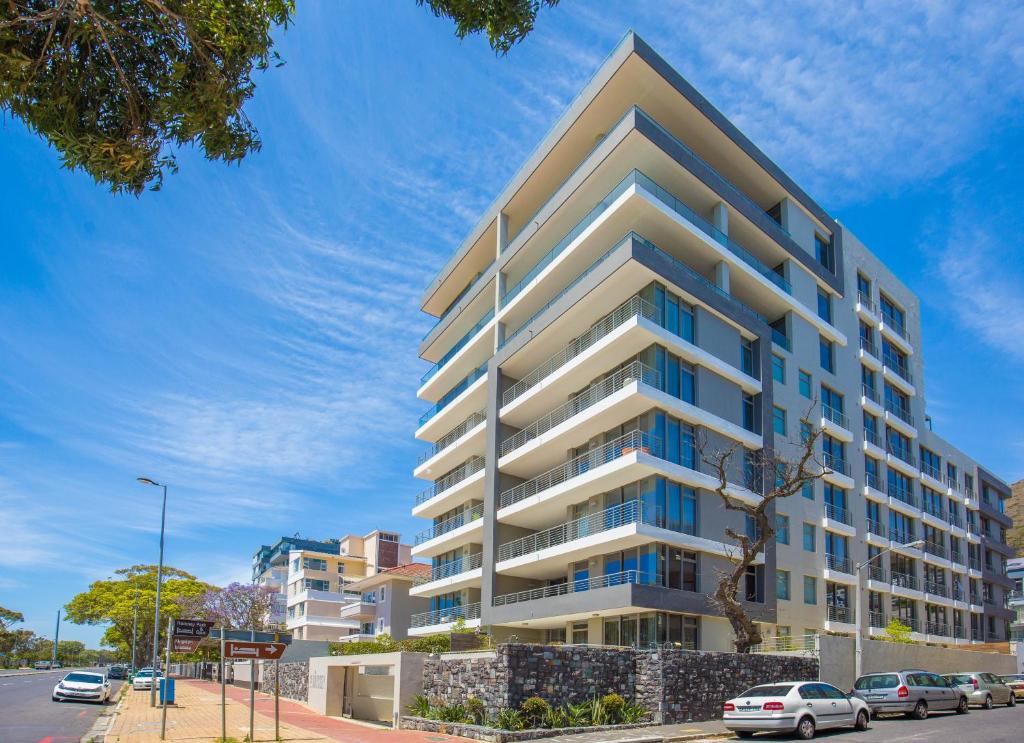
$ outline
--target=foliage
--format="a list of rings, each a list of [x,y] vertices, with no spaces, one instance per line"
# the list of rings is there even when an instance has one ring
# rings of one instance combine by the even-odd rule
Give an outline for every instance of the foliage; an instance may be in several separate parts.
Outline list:
[[[883,634],[879,639],[890,642],[907,644],[915,642],[911,638],[912,629],[908,625],[901,623],[898,618],[894,618],[889,621]]]
[[[269,619],[273,603],[273,593],[264,586],[234,582],[222,589],[212,588],[201,595],[181,600],[181,608],[184,616],[211,621],[217,626],[229,629],[250,629],[261,631],[272,629]]]
[[[0,606],[0,631],[7,631],[15,624],[24,622],[24,615],[20,612]]]
[[[432,719],[444,722],[457,723],[472,723],[473,719],[469,715],[465,707],[461,704],[452,704],[438,707],[433,710]]]
[[[136,565],[114,571],[118,577],[93,582],[87,591],[76,595],[65,607],[67,620],[73,623],[90,625],[109,624],[101,642],[105,646],[114,648],[122,659],[131,657],[132,622],[137,607],[137,649],[139,658],[147,658],[147,650],[152,648],[157,576],[157,565]],[[167,617],[183,617],[183,606],[212,590],[213,586],[198,580],[192,575],[175,567],[164,566],[161,593],[161,625],[157,635],[165,633]]]
[[[431,712],[431,705],[429,700],[424,694],[418,694],[413,699],[412,703],[408,705],[407,709],[410,714],[417,717],[428,718]]]
[[[715,490],[726,510],[741,515],[747,526],[742,532],[727,526],[724,534],[736,545],[728,556],[731,566],[720,574],[718,585],[711,599],[729,621],[733,631],[736,652],[745,653],[763,640],[758,623],[749,616],[739,597],[739,587],[746,578],[748,568],[756,563],[758,557],[775,534],[774,514],[776,502],[800,492],[805,485],[821,478],[827,468],[816,459],[815,446],[822,433],[819,427],[801,424],[801,441],[789,442],[777,439],[775,449],[747,450],[737,443],[722,450],[710,451],[705,440],[698,444],[702,460],[709,468],[717,483]],[[736,498],[736,481],[744,483],[747,489],[762,496],[757,500]],[[803,421],[812,420],[815,406],[813,402]],[[785,456],[785,446],[793,450],[793,457]],[[742,451],[742,458],[735,456]]]
[[[450,637],[446,635],[436,635],[417,638],[409,638],[399,641],[394,640],[389,634],[383,633],[372,640],[343,643],[330,643],[330,655],[350,655],[383,653],[400,651],[409,652],[439,653],[450,651]]]
[[[439,721],[471,723],[506,730],[575,728],[580,727],[638,723],[649,717],[647,710],[640,705],[629,703],[619,694],[611,693],[603,696],[596,696],[584,702],[555,707],[540,697],[534,696],[522,702],[519,709],[501,709],[493,719],[486,718],[484,703],[478,698],[470,695],[463,704],[456,704],[432,706],[428,698],[422,695],[416,696],[408,708],[411,715]]]
[[[540,727],[542,722],[551,709],[551,705],[543,699],[537,696],[533,696],[523,701],[520,706],[520,710],[527,728],[533,728]]]
[[[475,724],[482,724],[485,717],[485,705],[478,697],[470,696],[466,700],[465,705],[466,711],[473,720]]]
[[[621,715],[621,723],[628,724],[635,724],[644,721],[648,714],[646,709],[642,706],[638,704],[629,703],[624,706]]]
[[[494,721],[498,729],[513,731],[523,730],[526,726],[522,715],[518,710],[512,709],[502,709],[497,714]]]
[[[591,716],[591,701],[587,701],[568,705],[565,709],[567,726],[572,727],[583,727],[590,724]]]
[[[620,695],[616,693],[610,693],[601,697],[601,703],[604,709],[611,720],[616,723],[620,721],[626,705],[626,700]]]
[[[84,171],[113,192],[138,194],[160,188],[165,174],[177,172],[176,148],[194,145],[211,161],[238,162],[262,147],[258,131],[243,109],[255,90],[254,72],[283,64],[274,48],[272,32],[288,27],[295,12],[295,0],[104,0],[5,0],[0,3],[0,109],[20,119],[58,151],[64,167]],[[494,51],[504,54],[531,32],[537,12],[558,0],[416,0],[438,16],[454,20],[458,38],[484,31]]]

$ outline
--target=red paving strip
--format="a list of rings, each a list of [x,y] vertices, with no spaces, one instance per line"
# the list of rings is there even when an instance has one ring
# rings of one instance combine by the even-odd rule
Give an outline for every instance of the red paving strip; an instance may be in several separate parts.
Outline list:
[[[460,742],[468,739],[435,733],[407,730],[393,730],[389,728],[374,728],[360,725],[336,718],[321,715],[296,702],[280,698],[280,721],[344,743],[439,743],[443,741]],[[255,712],[274,719],[274,697],[257,691],[255,698]],[[229,684],[226,688],[226,696],[248,707],[249,690]],[[220,685],[216,682],[179,679],[179,683],[193,684],[209,693],[220,694]]]

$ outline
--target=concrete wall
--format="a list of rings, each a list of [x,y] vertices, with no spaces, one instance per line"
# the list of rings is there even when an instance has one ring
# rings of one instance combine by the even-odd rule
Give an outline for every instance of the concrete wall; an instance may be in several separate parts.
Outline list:
[[[1002,674],[1017,673],[1017,657],[1008,654],[944,648],[919,644],[895,643],[872,640],[863,640],[862,673],[878,672],[912,668],[918,668],[942,674],[957,671],[980,671]],[[844,689],[848,689],[854,684],[854,639],[845,637],[821,635],[820,642],[821,679]]]
[[[422,693],[424,674],[424,653],[390,653],[319,657],[310,659],[308,675],[308,705],[321,714],[339,716],[350,713],[354,718],[389,721],[397,727],[399,718],[416,695]],[[370,666],[390,668],[389,675],[369,676],[359,670]]]

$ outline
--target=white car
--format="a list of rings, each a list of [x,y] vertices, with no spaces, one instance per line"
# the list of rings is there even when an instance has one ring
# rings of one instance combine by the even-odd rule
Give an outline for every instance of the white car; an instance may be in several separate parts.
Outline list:
[[[53,688],[52,700],[56,702],[67,700],[94,701],[102,704],[107,702],[111,695],[111,686],[109,681],[103,674],[77,671],[68,674]]]
[[[814,737],[816,731],[835,727],[852,726],[864,731],[869,727],[870,711],[867,703],[856,697],[851,697],[832,685],[821,682],[784,681],[755,687],[723,704],[723,724],[741,738],[749,738],[756,732],[794,732],[798,738],[806,740]]]
[[[154,677],[161,678],[161,674],[158,672],[154,674],[153,668],[143,668],[136,673],[132,680],[132,684],[133,690],[149,690],[152,688]],[[159,681],[157,683],[159,688]]]

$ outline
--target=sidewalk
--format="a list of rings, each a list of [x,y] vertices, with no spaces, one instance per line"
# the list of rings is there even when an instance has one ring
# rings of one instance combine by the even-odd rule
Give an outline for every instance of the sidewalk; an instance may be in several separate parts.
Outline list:
[[[538,743],[673,743],[677,741],[698,741],[721,736],[733,736],[719,720],[713,721],[663,725],[614,732],[584,733],[546,738]]]
[[[280,730],[281,740],[294,743],[440,743],[447,741],[458,743],[465,739],[433,733],[375,728],[335,718],[318,715],[302,705],[282,698],[280,702],[281,723]],[[220,686],[213,682],[176,679],[176,704],[167,708],[167,740],[194,743],[211,743],[219,739],[221,726]],[[106,736],[106,743],[159,743],[161,709],[148,707],[149,693],[129,691],[118,715]],[[248,690],[228,685],[226,692],[227,736],[241,742],[248,734],[249,715],[248,704]],[[256,741],[272,741],[274,737],[274,701],[272,696],[256,693],[254,736]]]

